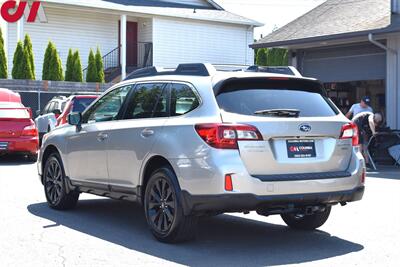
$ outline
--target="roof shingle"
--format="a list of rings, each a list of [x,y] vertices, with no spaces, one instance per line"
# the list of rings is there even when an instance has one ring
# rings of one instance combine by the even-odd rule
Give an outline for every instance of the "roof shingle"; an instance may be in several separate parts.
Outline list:
[[[266,46],[278,46],[288,44],[300,43],[305,42],[309,39],[318,39],[318,37],[341,35],[360,32],[381,30],[391,28],[393,29],[393,25],[391,25],[391,17],[390,0],[328,0],[309,12],[263,38],[254,44],[253,47]]]

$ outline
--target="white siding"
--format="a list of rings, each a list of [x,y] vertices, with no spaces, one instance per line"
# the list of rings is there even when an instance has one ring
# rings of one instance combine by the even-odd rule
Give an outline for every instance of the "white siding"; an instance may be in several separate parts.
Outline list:
[[[217,64],[253,64],[254,61],[253,50],[249,48],[249,44],[253,43],[253,29],[246,26],[218,23],[213,23],[198,21],[178,19],[153,18],[153,25],[154,65],[168,67],[173,67],[180,63],[197,62],[205,62]]]
[[[139,19],[138,20],[138,42],[151,42],[153,41],[153,37],[152,33],[153,31],[153,24],[152,19],[149,19],[141,18]]]
[[[76,11],[72,11],[65,9],[52,8],[46,7],[46,14],[48,19],[48,23],[24,23],[24,33],[28,33],[32,40],[35,58],[36,78],[41,80],[42,74],[42,67],[45,50],[50,39],[54,42],[60,54],[61,59],[64,65],[66,62],[69,48],[75,49],[79,49],[83,68],[87,68],[87,61],[90,48],[96,49],[98,45],[104,55],[118,46],[118,26],[119,16],[112,15],[101,13],[96,13]],[[12,67],[12,60],[17,38],[16,33],[16,23],[9,24],[9,68],[10,74]]]

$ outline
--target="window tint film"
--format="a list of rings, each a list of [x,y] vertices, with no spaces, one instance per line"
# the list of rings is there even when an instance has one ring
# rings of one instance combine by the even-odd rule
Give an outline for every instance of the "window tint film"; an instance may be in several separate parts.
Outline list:
[[[177,116],[186,114],[195,109],[199,106],[199,100],[196,94],[195,94],[190,86],[183,84],[172,84],[171,91],[171,116]]]
[[[73,103],[72,113],[73,112],[82,112],[96,99],[94,98],[76,98]]]
[[[110,92],[106,95],[101,98],[84,114],[83,119],[84,122],[95,122],[108,121],[117,119],[117,116],[130,89],[131,89],[131,85],[123,87],[114,90]]]
[[[264,113],[261,111],[276,110],[297,110],[299,113],[299,117],[318,117],[335,116],[337,111],[328,101],[321,86],[315,82],[301,81],[262,81],[258,80],[255,82],[245,82],[241,81],[233,83],[222,89],[216,98],[220,108],[228,112],[236,113],[246,115],[255,115],[255,113]],[[273,116],[267,112],[256,116]]]
[[[168,91],[166,88],[166,84],[138,84],[128,105],[125,117],[125,119],[138,119],[143,118],[164,117],[168,117],[168,105],[167,101],[168,97]]]

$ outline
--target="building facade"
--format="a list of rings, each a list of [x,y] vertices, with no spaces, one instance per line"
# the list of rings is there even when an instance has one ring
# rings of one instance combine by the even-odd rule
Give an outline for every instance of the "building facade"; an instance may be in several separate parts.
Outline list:
[[[154,0],[150,1],[138,0],[93,0],[89,1],[71,0],[47,0],[41,2],[47,18],[46,24],[39,21],[28,23],[23,19],[16,23],[10,23],[2,22],[2,26],[8,58],[9,69],[11,72],[13,54],[18,40],[23,40],[25,34],[29,34],[32,40],[35,57],[36,77],[41,79],[44,54],[49,40],[55,43],[64,65],[70,48],[79,50],[81,55],[83,68],[87,68],[87,61],[90,48],[95,49],[99,47],[103,53],[105,66],[111,71],[119,68],[122,78],[130,71],[136,68],[152,65],[167,67],[176,67],[178,63],[193,62],[208,62],[218,64],[253,64],[253,50],[248,47],[253,41],[253,28],[262,24],[254,21],[228,12],[211,0]]]
[[[351,105],[360,101],[363,96],[367,95],[371,97],[373,110],[384,113],[388,125],[393,129],[400,129],[400,84],[399,77],[400,29],[399,0],[371,0],[357,1],[329,0],[308,13],[255,43],[251,47],[255,48],[270,47],[282,47],[290,50],[290,64],[296,66],[304,76],[315,77],[323,82],[330,96],[343,112],[347,112]]]

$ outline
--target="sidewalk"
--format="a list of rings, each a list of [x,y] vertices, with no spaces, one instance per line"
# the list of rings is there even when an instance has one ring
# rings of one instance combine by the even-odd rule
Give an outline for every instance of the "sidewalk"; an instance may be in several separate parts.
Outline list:
[[[378,170],[376,171],[368,171],[367,173],[367,177],[378,178],[389,179],[400,180],[400,166],[378,166]]]

